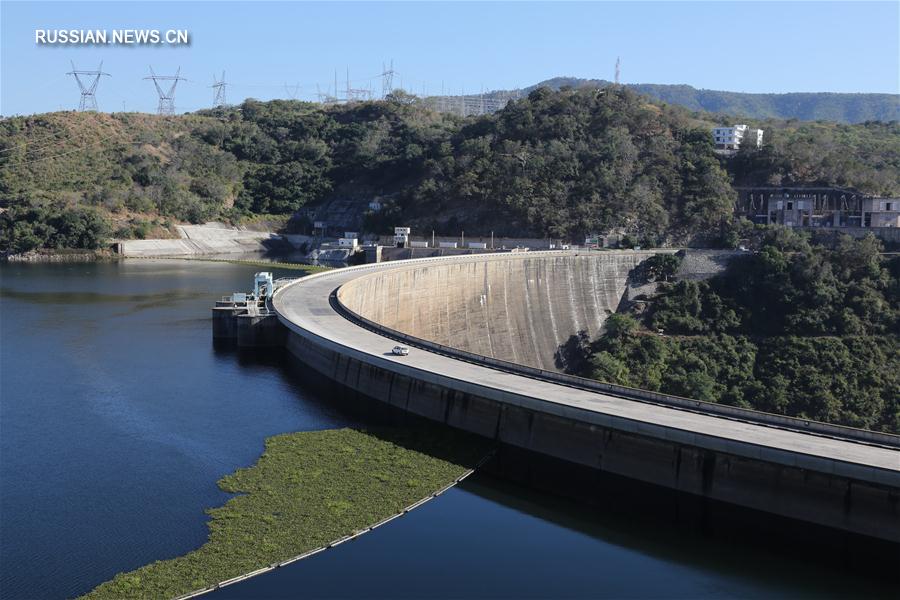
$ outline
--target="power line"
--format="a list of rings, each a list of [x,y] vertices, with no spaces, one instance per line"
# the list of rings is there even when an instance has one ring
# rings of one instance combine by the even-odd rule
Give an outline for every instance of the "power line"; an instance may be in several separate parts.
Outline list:
[[[68,131],[59,131],[35,140],[25,140],[24,142],[6,148],[0,149],[0,154],[14,150],[21,147],[26,147],[32,144],[40,144],[36,149],[38,149],[51,145],[53,143],[43,144],[46,140],[68,133]]]
[[[12,150],[18,148],[24,147],[26,153],[31,152],[36,152],[57,145],[57,143],[64,143],[70,140],[59,139],[52,142],[45,143],[36,145],[32,145],[27,142],[8,148],[1,150],[0,152],[4,152]]]
[[[36,163],[54,159],[79,152],[96,145],[102,142],[116,137],[116,135],[109,135],[109,136],[98,138],[84,146],[68,151],[57,154],[26,161],[22,161],[11,165],[7,164],[0,165],[0,169],[7,168],[17,168],[27,166]],[[126,142],[132,144],[137,143],[132,140],[132,141]]]

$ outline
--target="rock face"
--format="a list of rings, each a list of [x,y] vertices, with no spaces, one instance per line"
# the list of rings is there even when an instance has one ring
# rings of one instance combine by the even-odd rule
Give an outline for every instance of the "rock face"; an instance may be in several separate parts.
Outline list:
[[[600,334],[606,318],[616,310],[625,293],[631,271],[642,261],[652,256],[651,252],[621,251],[536,257],[508,254],[463,263],[423,264],[357,278],[342,286],[339,297],[345,306],[364,317],[410,335],[478,354],[548,370],[562,370],[564,365],[559,358],[559,349],[582,330],[592,339]]]
[[[687,251],[675,278],[681,280],[703,280],[708,279],[725,271],[730,261],[748,253],[738,250],[701,250],[694,249]]]

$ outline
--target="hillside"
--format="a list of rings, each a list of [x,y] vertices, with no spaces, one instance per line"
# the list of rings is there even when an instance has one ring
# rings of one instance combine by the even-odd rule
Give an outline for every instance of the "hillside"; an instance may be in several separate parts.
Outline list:
[[[774,119],[810,121],[823,120],[849,124],[876,121],[888,122],[900,120],[900,94],[803,93],[766,94],[746,93],[699,89],[686,85],[642,84],[625,84],[628,88],[662,102],[679,105],[693,111],[701,111],[757,119]],[[526,88],[525,92],[545,86],[555,89],[565,86],[577,88],[586,87],[606,87],[610,81],[567,77],[557,77]]]
[[[221,220],[236,223],[266,215],[289,215],[302,208],[337,199],[382,200],[383,211],[366,215],[367,231],[384,233],[399,222],[443,234],[488,234],[579,239],[584,233],[622,230],[646,244],[679,243],[701,236],[712,240],[729,225],[735,184],[784,183],[837,184],[876,194],[900,194],[900,124],[841,125],[770,120],[754,122],[767,128],[767,147],[726,160],[714,153],[710,128],[719,121],[712,115],[649,102],[627,89],[553,91],[542,87],[494,115],[464,119],[426,109],[413,97],[400,92],[386,101],[327,106],[294,101],[246,102],[236,108],[170,117],[141,114],[53,113],[0,121],[0,252],[18,252],[37,247],[94,247],[111,235],[124,238],[170,235],[173,223]],[[303,231],[309,224],[300,218],[292,226]]]
[[[842,239],[833,245],[811,244],[807,238],[788,230],[770,231],[759,253],[748,254],[730,262],[725,272],[707,281],[687,280],[660,284],[659,292],[627,313],[610,316],[605,333],[596,340],[582,340],[580,351],[570,358],[576,372],[600,380],[704,400],[804,418],[896,433],[900,430],[900,256],[882,256],[883,246],[871,236],[861,240]]]

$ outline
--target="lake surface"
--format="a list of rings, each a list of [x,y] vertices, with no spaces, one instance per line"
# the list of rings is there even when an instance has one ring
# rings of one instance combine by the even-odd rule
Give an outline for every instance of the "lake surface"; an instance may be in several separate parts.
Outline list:
[[[230,497],[215,486],[220,477],[257,460],[267,436],[285,432],[340,427],[358,423],[335,399],[274,356],[250,357],[212,347],[209,309],[219,296],[248,288],[257,267],[207,262],[131,260],[122,262],[66,265],[3,265],[0,269],[0,598],[62,598],[80,595],[119,572],[200,547],[207,535],[205,508],[223,504]],[[312,558],[212,594],[223,598],[368,597],[717,597],[888,595],[888,585],[774,552],[608,514],[484,476],[475,476],[459,487],[381,529]]]

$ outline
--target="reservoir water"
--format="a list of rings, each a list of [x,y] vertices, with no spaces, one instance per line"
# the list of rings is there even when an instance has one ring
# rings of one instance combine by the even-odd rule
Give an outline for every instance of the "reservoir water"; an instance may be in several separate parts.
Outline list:
[[[220,295],[247,288],[258,267],[206,262],[133,260],[113,263],[1,266],[0,271],[0,598],[67,598],[82,594],[121,571],[181,554],[201,545],[207,536],[205,508],[223,504],[230,497],[215,486],[220,477],[257,460],[267,436],[284,432],[330,428],[358,424],[341,402],[275,355],[248,356],[212,347],[208,309]],[[892,590],[888,584],[828,567],[815,560],[669,526],[608,514],[506,482],[476,475],[459,487],[385,527],[312,558],[212,594],[221,598],[374,597],[707,597],[888,596]]]

